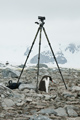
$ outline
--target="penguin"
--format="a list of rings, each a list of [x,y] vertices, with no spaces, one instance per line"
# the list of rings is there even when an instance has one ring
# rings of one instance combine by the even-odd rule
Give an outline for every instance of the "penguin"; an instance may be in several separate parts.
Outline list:
[[[46,91],[44,92],[48,93],[49,81],[52,81],[53,82],[52,78],[51,77],[51,76],[46,75],[44,76],[43,76],[39,84],[39,90],[42,91]]]

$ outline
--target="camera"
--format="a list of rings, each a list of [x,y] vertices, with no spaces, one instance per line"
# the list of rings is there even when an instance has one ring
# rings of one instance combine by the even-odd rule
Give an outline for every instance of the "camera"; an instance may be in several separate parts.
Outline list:
[[[42,23],[45,19],[45,17],[39,16],[38,15],[38,19],[41,20]]]

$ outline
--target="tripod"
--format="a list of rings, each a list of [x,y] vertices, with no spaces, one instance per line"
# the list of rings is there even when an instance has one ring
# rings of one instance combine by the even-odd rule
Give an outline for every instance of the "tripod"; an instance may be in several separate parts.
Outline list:
[[[44,27],[43,27],[45,23],[45,21],[44,23],[45,17],[43,17],[39,16],[38,19],[39,19],[41,23],[35,22],[35,23],[39,25],[39,27],[36,34],[31,46],[31,47],[28,54],[22,69],[19,77],[17,82],[18,84],[20,79],[26,64],[32,49],[35,42],[38,34],[40,30],[39,42],[39,46],[38,57],[38,61],[37,68],[38,66],[37,75],[37,79],[36,90],[38,94],[38,81],[39,71],[40,57],[41,43],[41,37],[42,29],[44,33],[50,48],[54,59],[56,63],[60,74],[63,82],[65,86],[66,90],[67,88],[67,87],[65,83],[64,79],[59,66],[56,58],[50,43],[47,35]]]

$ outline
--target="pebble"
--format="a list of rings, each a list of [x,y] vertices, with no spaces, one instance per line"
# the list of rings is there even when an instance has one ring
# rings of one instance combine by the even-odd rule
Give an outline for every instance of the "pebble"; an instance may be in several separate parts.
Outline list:
[[[3,78],[1,75],[3,75],[4,74],[0,74],[0,112],[0,120],[13,120],[11,119],[18,120],[58,120],[79,120],[80,116],[80,97],[79,93],[80,89],[80,83],[79,78],[80,78],[78,70],[70,69],[62,69],[63,75],[63,76],[65,79],[65,81],[69,89],[67,91],[65,88],[64,84],[61,79],[60,75],[57,69],[57,68],[52,69],[46,68],[47,69],[41,68],[40,67],[40,72],[39,81],[44,74],[48,74],[52,76],[52,79],[56,81],[55,83],[50,83],[49,89],[49,93],[39,91],[39,93],[36,93],[35,88],[36,90],[36,81],[37,83],[36,76],[36,69],[34,66],[24,71],[22,76],[21,80],[24,81],[19,87],[19,89],[16,89],[12,90],[8,88],[5,86],[8,81],[9,81],[9,77],[11,77],[14,75],[10,76],[6,76],[6,78]],[[18,80],[15,78],[10,78],[13,79],[11,80],[16,82]],[[2,73],[2,70],[0,70],[0,73]],[[52,86],[51,88],[50,90],[50,86]],[[73,75],[73,71],[74,73],[74,76]],[[73,77],[75,76],[76,76],[75,78]],[[10,73],[13,74],[15,73]],[[15,69],[14,70],[15,72]],[[20,73],[20,70],[19,71]]]

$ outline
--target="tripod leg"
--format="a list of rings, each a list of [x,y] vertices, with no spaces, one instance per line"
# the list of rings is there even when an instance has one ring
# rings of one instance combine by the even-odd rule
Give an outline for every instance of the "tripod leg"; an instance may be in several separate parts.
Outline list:
[[[62,78],[62,80],[64,84],[66,89],[67,89],[67,87],[64,80],[63,76],[60,69],[56,58],[52,48],[47,35],[44,27],[43,26],[43,30],[44,32],[49,45],[54,58],[58,68],[60,74]]]
[[[40,27],[39,27],[36,34],[31,46],[31,47],[28,54],[24,64],[21,72],[17,82],[18,83],[20,79],[24,69],[27,61],[31,52],[32,49],[36,39],[39,31],[40,29]]]
[[[37,68],[38,66],[37,75],[37,81],[36,90],[38,94],[38,82],[39,70],[40,59],[40,55],[41,45],[41,36],[42,28],[40,28],[40,32],[39,45],[39,50],[38,57],[38,61]]]

